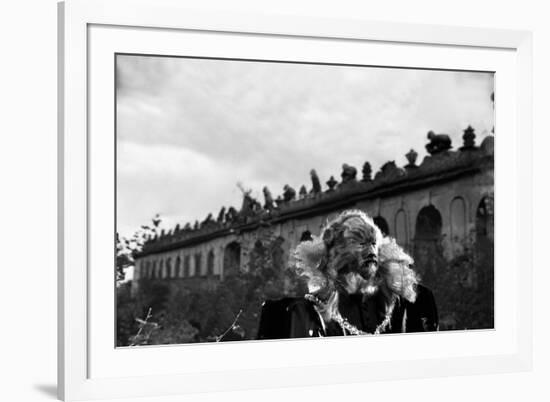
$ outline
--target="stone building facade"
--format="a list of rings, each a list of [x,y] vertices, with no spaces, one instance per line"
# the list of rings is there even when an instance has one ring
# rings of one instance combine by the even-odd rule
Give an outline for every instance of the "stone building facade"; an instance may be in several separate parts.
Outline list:
[[[369,162],[363,165],[360,178],[356,168],[344,164],[339,182],[332,177],[322,186],[316,173],[312,169],[310,189],[303,186],[298,192],[286,185],[282,195],[274,199],[268,189],[264,188],[264,205],[245,192],[240,210],[222,208],[215,219],[211,213],[203,222],[176,227],[149,239],[136,257],[133,284],[134,291],[139,291],[140,280],[161,279],[181,282],[184,286],[214,286],[226,276],[247,268],[256,248],[262,247],[262,238],[268,235],[276,238],[278,258],[287,261],[292,249],[301,241],[319,233],[326,221],[345,209],[358,208],[368,213],[385,233],[393,237],[414,256],[419,265],[429,265],[436,248],[447,258],[460,254],[465,247],[483,238],[493,239],[494,136],[487,136],[480,145],[475,145],[475,131],[469,126],[464,132],[462,146],[454,151],[448,136],[429,132],[426,148],[429,153],[420,164],[416,164],[417,154],[413,149],[406,154],[408,165],[399,168],[393,161],[385,163],[373,178]]]

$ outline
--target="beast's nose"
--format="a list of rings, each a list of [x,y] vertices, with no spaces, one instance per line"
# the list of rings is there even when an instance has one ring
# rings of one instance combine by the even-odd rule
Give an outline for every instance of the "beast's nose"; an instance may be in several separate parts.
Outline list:
[[[372,253],[368,253],[370,254],[367,254],[365,258],[364,257],[365,264],[376,264],[377,266],[378,260],[376,254]]]

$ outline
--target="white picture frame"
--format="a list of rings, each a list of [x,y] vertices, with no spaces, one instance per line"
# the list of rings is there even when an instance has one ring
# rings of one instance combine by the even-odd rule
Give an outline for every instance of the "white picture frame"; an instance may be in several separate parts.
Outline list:
[[[222,391],[481,373],[495,373],[530,370],[532,362],[531,280],[532,276],[531,155],[531,33],[519,31],[371,22],[359,20],[332,20],[274,15],[246,15],[186,8],[176,0],[70,0],[59,4],[59,247],[58,392],[62,400],[157,396],[195,392]],[[394,337],[364,338],[231,343],[226,345],[192,345],[116,350],[108,341],[112,334],[114,298],[97,296],[114,285],[110,268],[102,273],[91,268],[112,251],[109,242],[112,207],[107,203],[114,186],[97,178],[112,174],[112,164],[96,162],[109,160],[114,116],[101,113],[101,103],[113,90],[109,59],[114,53],[140,50],[152,54],[171,54],[181,48],[182,39],[192,47],[195,43],[194,53],[223,52],[228,56],[245,57],[254,49],[256,58],[279,58],[295,49],[291,59],[322,57],[300,52],[301,41],[307,41],[317,52],[342,63],[350,62],[358,46],[364,46],[376,59],[374,65],[398,65],[423,68],[485,69],[495,71],[496,122],[499,132],[495,153],[496,175],[495,313],[506,310],[508,319],[496,319],[495,330],[459,332],[410,336],[405,339]],[[222,50],[201,40],[205,35],[218,41],[227,38],[227,45]],[[391,349],[408,349],[413,344],[416,354],[385,353]],[[337,351],[354,350],[359,346],[366,349],[365,356]],[[136,369],[141,361],[149,370]]]

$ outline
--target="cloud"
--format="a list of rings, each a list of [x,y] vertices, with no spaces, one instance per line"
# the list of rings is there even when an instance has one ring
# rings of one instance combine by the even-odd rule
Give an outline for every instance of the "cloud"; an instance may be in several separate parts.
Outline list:
[[[405,163],[404,154],[413,147],[423,156],[427,130],[449,133],[456,147],[460,146],[462,131],[470,123],[477,131],[479,140],[493,127],[493,113],[490,95],[493,89],[493,76],[487,73],[477,73],[332,66],[133,56],[117,56],[117,114],[119,227],[131,230],[157,212],[164,214],[170,222],[201,219],[209,212],[216,213],[222,205],[240,205],[240,193],[235,184],[239,180],[259,197],[263,185],[268,185],[276,196],[287,183],[298,189],[302,184],[309,186],[309,169],[316,168],[323,183],[332,175],[338,178],[342,163],[350,163],[359,169],[367,159],[375,169],[388,160]]]
[[[156,213],[160,213],[166,225],[201,220],[210,212],[216,214],[225,202],[238,207],[241,200],[241,194],[236,185],[235,176],[241,175],[238,169],[223,169],[210,157],[191,150],[183,150],[164,145],[147,145],[121,141],[118,145],[117,176],[117,222],[122,233],[132,233],[137,223],[143,224],[149,221]]]

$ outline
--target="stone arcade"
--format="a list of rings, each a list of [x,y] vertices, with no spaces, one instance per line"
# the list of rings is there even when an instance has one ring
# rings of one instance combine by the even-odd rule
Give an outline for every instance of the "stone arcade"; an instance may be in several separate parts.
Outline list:
[[[430,250],[437,246],[448,259],[461,252],[464,247],[483,238],[493,238],[494,137],[487,136],[480,145],[476,147],[474,130],[469,126],[464,132],[462,146],[454,152],[448,135],[428,133],[427,155],[420,164],[416,164],[418,153],[411,149],[406,155],[409,164],[399,168],[393,161],[385,163],[373,178],[370,165],[367,161],[362,168],[362,177],[357,178],[357,168],[344,164],[339,183],[333,176],[328,180],[324,190],[315,171],[311,170],[311,187],[302,186],[298,191],[286,185],[282,195],[274,199],[269,189],[264,188],[264,205],[245,193],[240,210],[222,208],[216,218],[211,214],[202,222],[175,228],[148,240],[136,259],[133,283],[134,292],[138,291],[141,280],[161,279],[181,282],[182,286],[213,286],[226,276],[247,268],[252,249],[262,246],[261,239],[267,230],[276,236],[279,257],[286,261],[290,251],[298,242],[318,233],[325,221],[347,208],[359,208],[372,216],[383,232],[389,234],[414,255],[419,265],[430,263]]]

